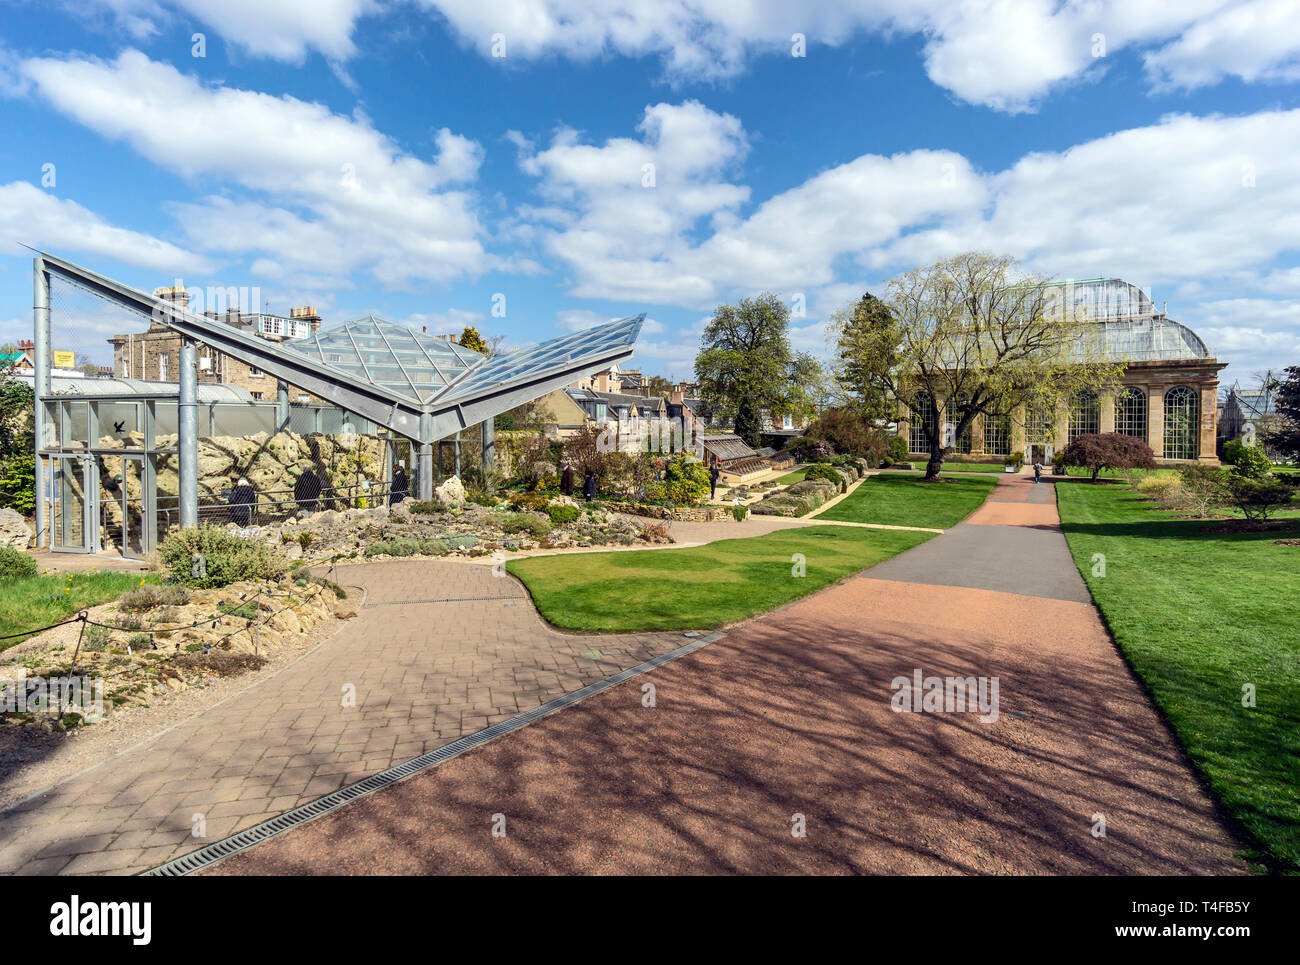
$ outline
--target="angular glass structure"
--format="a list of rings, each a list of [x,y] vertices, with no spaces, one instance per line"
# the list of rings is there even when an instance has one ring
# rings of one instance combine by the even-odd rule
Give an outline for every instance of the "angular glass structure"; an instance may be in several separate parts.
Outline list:
[[[477,425],[481,432],[483,469],[490,470],[494,452],[493,419],[499,415],[630,357],[645,316],[641,313],[490,358],[457,344],[369,314],[341,326],[288,342],[275,342],[211,316],[188,311],[188,305],[138,290],[47,253],[36,251],[33,266],[37,471],[37,492],[47,492],[47,465],[65,457],[53,413],[48,410],[56,394],[51,383],[51,281],[57,280],[180,335],[177,389],[150,407],[158,420],[175,410],[179,525],[194,525],[198,522],[197,440],[205,421],[210,430],[212,415],[201,412],[196,353],[198,345],[242,362],[279,385],[275,426],[290,425],[287,385],[351,416],[347,425],[366,424],[410,442],[419,498],[432,498],[435,445],[452,438],[458,455],[462,431]],[[103,457],[93,425],[68,431],[81,443],[74,458],[85,459],[65,472],[90,481]],[[144,449],[145,527],[151,531],[156,514],[151,467],[160,453]],[[44,499],[37,499],[38,544],[50,541],[52,512]],[[117,403],[124,398],[119,385],[104,401]]]

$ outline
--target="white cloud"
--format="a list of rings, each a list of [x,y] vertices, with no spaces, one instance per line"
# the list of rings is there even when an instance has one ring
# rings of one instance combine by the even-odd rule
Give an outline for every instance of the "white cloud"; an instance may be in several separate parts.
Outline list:
[[[209,259],[149,235],[113,226],[88,209],[70,200],[60,198],[26,182],[16,181],[0,187],[0,254],[25,256],[30,255],[20,244],[26,244],[55,253],[87,253],[163,273],[211,271]]]
[[[363,268],[384,284],[403,285],[416,280],[446,281],[479,274],[493,264],[482,247],[473,197],[460,187],[476,178],[483,151],[476,143],[442,128],[436,135],[437,157],[431,162],[409,155],[362,117],[344,118],[320,104],[225,87],[211,87],[130,49],[113,61],[40,58],[26,60],[21,68],[38,93],[61,112],[106,137],[125,141],[150,161],[190,178],[216,178],[264,197],[235,200],[217,197],[177,207],[187,234],[197,247],[233,252],[257,252],[298,270]]]
[[[660,55],[669,79],[710,80],[735,76],[758,54],[790,56],[792,34],[805,34],[809,44],[840,45],[863,33],[893,37],[924,36],[923,60],[931,80],[969,102],[1009,111],[1029,110],[1053,88],[1103,69],[1108,58],[1130,47],[1147,55],[1152,74],[1185,86],[1199,86],[1232,74],[1248,81],[1287,74],[1300,47],[1296,0],[1191,0],[1155,4],[1118,0],[807,0],[795,6],[778,0],[671,0],[650,4],[635,0],[611,0],[597,5],[585,0],[420,0],[443,17],[464,42],[490,57],[494,34],[504,35],[509,57],[537,58],[556,53],[582,61],[615,52],[630,57]]]
[[[448,25],[461,42],[490,58],[496,35],[506,38],[506,62],[557,55],[583,61],[611,55],[661,58],[668,80],[718,80],[736,76],[758,55],[791,56],[793,34],[804,34],[815,57],[817,44],[839,46],[861,35],[924,39],[922,56],[930,79],[965,101],[1007,111],[1031,110],[1053,88],[1104,70],[1108,58],[1130,48],[1145,59],[1154,83],[1194,88],[1233,75],[1249,81],[1294,77],[1300,43],[1298,0],[1181,0],[1177,3],[1136,3],[1131,0],[807,0],[797,5],[778,0],[658,0],[602,0],[418,0],[420,6]],[[336,66],[356,53],[353,37],[360,18],[384,8],[375,0],[100,0],[132,37],[151,37],[160,22],[175,19],[191,20],[253,55],[300,63],[310,51],[320,52]]]
[[[194,20],[196,27],[215,31],[229,42],[251,54],[284,61],[301,62],[309,51],[315,50],[334,60],[345,60],[355,52],[352,36],[357,20],[379,7],[375,0],[201,0],[96,0],[100,5],[111,11],[119,23],[133,38],[144,39],[157,33],[157,24],[171,19]]]
[[[1293,81],[1300,78],[1300,0],[1252,0],[1220,11],[1194,24],[1173,42],[1146,55],[1145,64],[1150,74],[1162,85],[1184,88],[1195,88],[1216,83],[1228,76],[1236,76],[1247,82],[1266,81]]]

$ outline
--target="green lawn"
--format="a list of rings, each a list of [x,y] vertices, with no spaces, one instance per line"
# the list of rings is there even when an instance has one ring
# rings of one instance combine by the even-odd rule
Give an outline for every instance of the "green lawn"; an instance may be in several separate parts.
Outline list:
[[[812,464],[803,466],[799,469],[771,481],[764,485],[790,485],[802,481]]]
[[[91,573],[38,575],[6,583],[0,590],[0,637],[59,622],[85,608],[109,601],[138,585],[143,577],[140,572],[99,572]],[[30,635],[0,640],[0,651],[19,643]],[[147,582],[157,582],[157,577],[151,575],[145,578]]]
[[[1004,472],[1004,463],[978,463],[952,462],[946,461],[943,466],[942,472],[989,473],[996,473],[1000,474]]]
[[[924,482],[921,473],[883,473],[868,478],[843,500],[818,516],[830,520],[939,528],[948,528],[959,522],[981,505],[996,483],[995,479],[987,476],[969,475],[941,477],[940,482]]]
[[[1062,522],[1074,558],[1123,653],[1150,691],[1214,793],[1257,841],[1261,860],[1286,873],[1300,872],[1300,547],[1275,545],[1275,539],[1300,539],[1300,520],[1287,519],[1285,531],[1227,535],[1206,533],[1224,521],[1177,519],[1173,513],[1152,510],[1124,485],[1071,483],[1056,486]],[[1242,687],[1255,685],[1257,707],[1242,707]],[[1106,577],[1093,577],[1093,556],[1105,554]]]
[[[553,624],[570,629],[621,632],[712,628],[770,610],[882,561],[931,538],[927,533],[816,526],[780,531],[761,536],[726,540],[692,548],[543,556],[510,561],[507,569],[525,583],[542,615]],[[802,554],[807,572],[801,577],[794,576],[795,554]]]

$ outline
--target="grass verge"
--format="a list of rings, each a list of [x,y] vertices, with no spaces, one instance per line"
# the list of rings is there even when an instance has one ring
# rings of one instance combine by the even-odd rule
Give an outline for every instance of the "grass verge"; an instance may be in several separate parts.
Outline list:
[[[506,568],[524,582],[543,617],[556,626],[578,630],[620,632],[712,628],[779,607],[928,540],[932,534],[904,531],[885,531],[826,526],[785,530],[755,537],[724,540],[693,548],[543,556],[510,561]],[[807,572],[801,577],[793,576],[798,554],[802,554]]]
[[[818,516],[827,520],[938,528],[949,528],[962,520],[982,504],[997,482],[992,478],[974,475],[941,478],[942,482],[926,483],[921,474],[901,473],[883,473],[869,477],[843,500]]]
[[[137,572],[96,572],[38,575],[7,583],[0,591],[0,637],[46,627],[76,614],[79,610],[112,600],[140,584],[143,575]],[[11,639],[0,639],[0,652],[33,635],[28,633]],[[156,583],[159,579],[152,574],[144,578],[145,582]]]
[[[1259,844],[1258,860],[1285,873],[1300,873],[1300,599],[1300,547],[1275,544],[1275,540],[1300,538],[1300,520],[1285,520],[1282,529],[1264,532],[1212,534],[1219,521],[1178,519],[1173,513],[1154,510],[1125,486],[1070,483],[1057,485],[1058,504],[1066,537],[1076,562],[1126,659],[1145,683],[1213,793]],[[1255,688],[1257,707],[1243,707],[1243,687]],[[1093,576],[1095,555],[1105,555],[1105,577]]]

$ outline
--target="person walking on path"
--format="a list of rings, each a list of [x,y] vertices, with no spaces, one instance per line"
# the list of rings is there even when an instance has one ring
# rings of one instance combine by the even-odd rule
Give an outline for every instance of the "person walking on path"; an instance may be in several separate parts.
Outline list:
[[[1040,482],[1044,466],[1041,463],[1036,461],[1033,465],[1034,479],[1035,485]]]
[[[568,497],[572,496],[574,488],[574,473],[572,467],[567,460],[561,462],[562,471],[560,483],[560,489],[562,494]]]
[[[256,499],[256,494],[246,477],[240,476],[228,499],[231,520],[238,526],[246,528],[250,524]]]
[[[589,502],[596,496],[596,484],[592,471],[588,470],[585,475],[583,486],[584,499]]]
[[[709,469],[710,483],[710,500],[716,499],[716,491],[717,483],[720,473],[718,466],[715,464]]]

